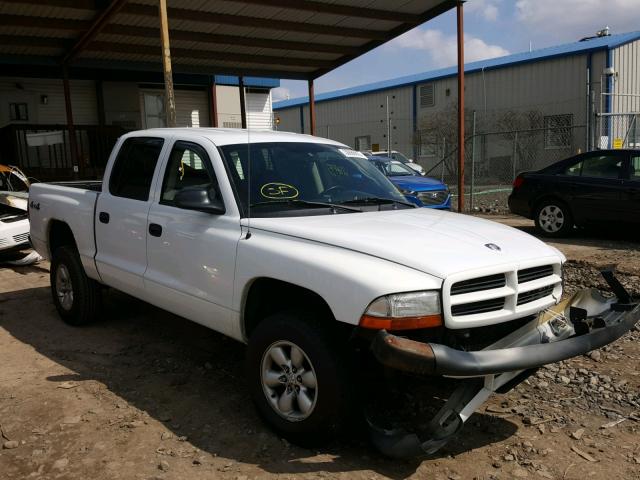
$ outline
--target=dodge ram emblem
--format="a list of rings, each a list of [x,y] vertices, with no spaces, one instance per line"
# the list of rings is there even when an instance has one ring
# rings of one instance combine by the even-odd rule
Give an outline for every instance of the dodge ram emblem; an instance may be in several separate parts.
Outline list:
[[[493,243],[488,243],[484,245],[491,250],[497,251],[501,251],[501,247]]]

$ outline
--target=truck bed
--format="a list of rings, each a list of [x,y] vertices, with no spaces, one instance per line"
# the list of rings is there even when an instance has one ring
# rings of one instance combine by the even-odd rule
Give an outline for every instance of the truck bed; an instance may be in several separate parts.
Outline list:
[[[99,192],[102,190],[102,180],[82,180],[78,181],[69,181],[53,182],[49,184],[62,186],[73,188],[89,190]]]
[[[82,263],[88,275],[93,278],[97,278],[97,271],[94,260],[96,246],[94,232],[94,219],[96,202],[101,192],[102,181],[80,181],[76,182],[36,183],[31,185],[29,193],[30,217],[30,238],[35,249],[45,258],[49,258],[48,238],[52,223],[57,221],[66,224],[72,231]]]

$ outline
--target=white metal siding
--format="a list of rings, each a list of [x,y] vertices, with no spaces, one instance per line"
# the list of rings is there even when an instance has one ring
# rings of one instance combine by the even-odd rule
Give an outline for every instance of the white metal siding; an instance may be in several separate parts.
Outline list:
[[[245,99],[246,97],[247,119],[248,127],[252,129],[272,129],[273,125],[272,106],[270,91],[266,93],[247,93]]]
[[[615,78],[613,89],[613,93],[617,94],[634,95],[640,96],[640,41],[634,41],[619,47],[613,50],[613,66],[617,74]],[[633,98],[617,96],[611,106],[611,112],[615,113],[619,112],[623,113],[640,111],[640,99],[637,97]]]
[[[176,111],[177,127],[209,127],[211,124],[209,111],[208,96],[206,91],[192,90],[175,90]]]
[[[0,78],[0,126],[6,125],[9,121],[9,103],[27,103],[29,116],[28,121],[19,123],[37,124],[66,124],[66,113],[62,80],[50,79],[10,78]],[[94,81],[86,80],[70,80],[71,99],[74,123],[78,125],[90,125],[97,124],[97,104]],[[43,103],[42,95],[47,97],[47,104]]]

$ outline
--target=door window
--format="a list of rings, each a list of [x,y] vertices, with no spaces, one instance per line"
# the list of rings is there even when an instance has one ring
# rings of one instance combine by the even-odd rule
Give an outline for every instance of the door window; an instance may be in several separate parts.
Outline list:
[[[564,173],[571,176],[578,176],[594,178],[603,178],[618,179],[621,175],[623,167],[623,157],[616,155],[598,155],[585,158],[580,162],[568,167]]]
[[[640,156],[634,156],[636,157],[631,157],[631,169],[630,176],[631,180],[640,181]]]
[[[151,184],[156,166],[163,146],[164,140],[160,138],[144,137],[135,137],[126,139],[121,147],[110,175],[109,190],[113,196],[123,197],[143,201],[148,201]]]
[[[161,199],[160,203],[168,205],[174,205],[175,195],[184,188],[191,187],[205,187],[209,188],[217,185],[214,175],[209,170],[209,162],[208,157],[203,148],[198,145],[189,142],[177,141],[172,149],[165,173],[162,189]]]

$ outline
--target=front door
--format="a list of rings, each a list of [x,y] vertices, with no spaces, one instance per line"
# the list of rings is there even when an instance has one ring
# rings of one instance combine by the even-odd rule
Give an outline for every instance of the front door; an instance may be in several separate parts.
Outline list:
[[[150,301],[163,308],[202,324],[227,335],[238,337],[237,325],[232,322],[232,307],[236,249],[241,233],[239,217],[230,213],[219,215],[178,208],[174,201],[175,195],[184,188],[203,186],[214,189],[220,195],[217,180],[225,172],[219,159],[218,172],[211,161],[211,156],[201,144],[184,141],[176,141],[167,160],[160,191],[149,212],[149,235],[147,241],[148,266],[145,275],[145,287]],[[222,199],[228,204],[229,199]]]
[[[110,183],[103,185],[103,192],[98,197],[95,216],[95,234],[97,246],[96,263],[101,279],[108,285],[134,295],[143,293],[143,275],[147,264],[146,251],[147,229],[147,217],[151,203],[151,190],[164,141],[162,138],[148,137],[129,137],[121,145],[116,159],[107,175]]]

